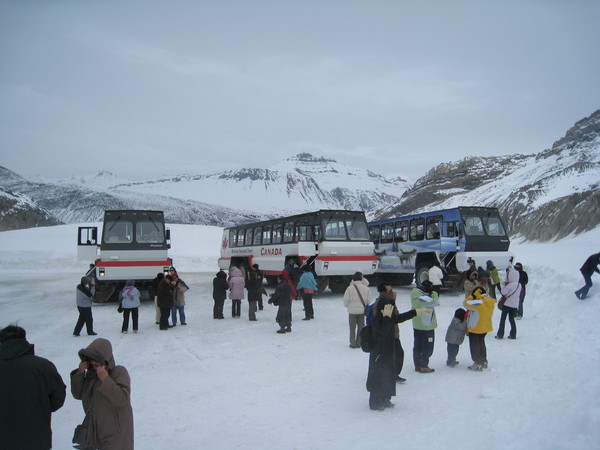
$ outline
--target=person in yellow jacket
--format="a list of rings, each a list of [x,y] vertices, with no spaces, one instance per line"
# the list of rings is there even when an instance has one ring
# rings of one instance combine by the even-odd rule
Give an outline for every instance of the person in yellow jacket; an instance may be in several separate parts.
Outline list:
[[[470,351],[474,364],[468,367],[470,370],[481,371],[488,366],[485,339],[487,333],[493,331],[492,322],[492,316],[496,299],[489,297],[483,287],[476,287],[470,296],[465,299],[464,305],[468,312],[467,323]]]

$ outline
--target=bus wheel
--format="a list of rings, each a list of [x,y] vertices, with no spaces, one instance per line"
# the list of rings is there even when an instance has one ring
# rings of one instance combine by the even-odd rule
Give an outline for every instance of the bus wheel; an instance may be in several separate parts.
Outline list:
[[[401,286],[410,285],[413,281],[414,276],[413,272],[408,274],[398,274],[393,276],[393,284],[399,285]]]
[[[429,268],[425,265],[421,265],[417,270],[415,276],[415,284],[419,287],[421,286],[423,281],[429,280],[428,274]]]
[[[333,277],[329,277],[329,287],[331,291],[337,294],[344,293],[351,281],[350,277],[340,276],[335,276]]]

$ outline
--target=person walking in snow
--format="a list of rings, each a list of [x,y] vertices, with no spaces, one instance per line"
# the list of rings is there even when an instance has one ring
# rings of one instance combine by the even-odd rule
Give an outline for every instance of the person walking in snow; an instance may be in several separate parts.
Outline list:
[[[369,289],[363,282],[363,278],[362,273],[356,272],[353,276],[352,280],[346,289],[343,297],[344,305],[348,311],[349,329],[349,338],[350,348],[356,348],[360,347],[360,332],[365,325],[365,309],[371,302],[371,294]]]
[[[497,339],[504,339],[505,321],[508,316],[511,327],[508,339],[516,339],[517,331],[515,319],[519,307],[520,295],[522,287],[519,281],[519,272],[514,268],[509,266],[506,275],[506,280],[500,291],[505,300],[502,310],[498,331],[495,337]]]
[[[477,287],[473,292],[463,303],[468,312],[467,325],[469,336],[469,345],[473,364],[467,368],[470,370],[479,371],[488,368],[487,351],[485,341],[487,333],[493,331],[492,322],[492,316],[496,299],[489,297],[483,287]]]
[[[454,316],[449,324],[445,338],[447,345],[447,360],[446,365],[450,367],[454,367],[460,363],[456,359],[458,354],[460,345],[463,343],[467,332],[466,312],[462,307],[455,310]]]
[[[78,354],[80,361],[78,368],[72,371],[70,375],[71,385],[71,393],[76,400],[81,400],[85,415],[84,424],[87,424],[87,433],[75,433],[73,442],[81,446],[77,448],[111,450],[132,450],[134,446],[134,423],[130,397],[131,389],[131,381],[128,371],[124,366],[116,365],[113,355],[111,342],[106,339],[97,338],[87,348],[79,350]]]
[[[241,317],[241,303],[245,296],[244,291],[245,283],[244,276],[241,270],[237,267],[233,266],[230,271],[230,276],[228,282],[230,292],[229,296],[232,301],[232,317],[234,318]]]
[[[224,310],[224,303],[226,299],[227,295],[227,290],[229,289],[229,285],[227,281],[227,274],[221,269],[216,275],[213,281],[213,298],[214,302],[213,313],[213,319],[224,319],[223,308]]]
[[[129,325],[129,318],[131,314],[133,325],[133,330],[136,334],[138,330],[138,323],[140,300],[140,292],[135,286],[135,280],[127,280],[126,285],[125,286],[120,294],[121,305],[123,309],[122,333],[127,333]]]
[[[301,267],[302,273],[297,288],[302,294],[305,314],[305,318],[302,320],[309,320],[314,319],[313,296],[314,293],[317,289],[317,285],[316,280],[310,266],[305,265]]]
[[[80,283],[76,288],[76,303],[79,314],[78,320],[74,329],[73,336],[79,336],[85,322],[88,335],[98,335],[93,329],[92,300],[95,294],[95,286],[93,285],[88,277],[82,277]]]
[[[526,286],[528,283],[528,274],[524,271],[523,266],[519,261],[514,265],[514,269],[518,270],[519,276],[519,283],[521,287],[519,298],[519,303],[517,313],[515,318],[519,320],[523,318],[523,305],[526,294]]]
[[[600,263],[600,253],[596,253],[588,257],[584,263],[580,270],[585,282],[584,286],[575,292],[578,299],[582,300],[586,298],[590,289],[593,285],[591,277],[595,273],[600,273],[598,266]]]
[[[439,299],[437,293],[433,291],[433,284],[428,280],[421,282],[421,288],[414,288],[411,292],[411,304],[413,309],[427,309],[431,310],[431,315],[426,315],[412,318],[412,322],[414,333],[413,358],[415,370],[420,373],[430,373],[436,370],[429,367],[429,360],[434,351],[435,333],[437,326],[437,320],[434,307],[439,305]]]
[[[277,276],[278,284],[272,296],[268,301],[268,303],[278,306],[278,310],[276,320],[281,328],[275,332],[279,334],[283,334],[287,332],[291,332],[292,316],[291,306],[292,302],[292,292],[289,281],[286,274],[283,272]]]

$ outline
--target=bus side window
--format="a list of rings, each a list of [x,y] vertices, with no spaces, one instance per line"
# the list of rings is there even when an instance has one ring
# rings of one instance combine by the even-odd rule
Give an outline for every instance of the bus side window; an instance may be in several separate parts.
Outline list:
[[[442,217],[438,215],[427,218],[426,227],[426,235],[427,239],[440,239],[440,224]]]
[[[389,243],[393,242],[394,232],[394,227],[393,223],[387,223],[382,226],[381,233],[381,243]]]
[[[229,247],[236,247],[237,245],[237,236],[235,228],[234,230],[230,230],[229,235]]]
[[[263,245],[270,244],[271,242],[271,226],[269,225],[270,226],[265,226],[263,227],[262,236],[262,241]]]
[[[425,222],[424,218],[419,218],[410,220],[410,240],[413,241],[424,240],[424,234]]]
[[[286,243],[290,243],[294,242],[294,222],[287,222],[284,224],[283,235],[283,242]]]
[[[254,230],[253,245],[261,245],[262,230],[261,227],[256,227]]]
[[[381,234],[379,225],[376,225],[369,227],[369,230],[371,241],[375,243],[379,243]]]
[[[282,231],[283,225],[282,223],[278,223],[274,225],[273,226],[272,239],[272,243],[275,244],[280,244],[282,241]]]

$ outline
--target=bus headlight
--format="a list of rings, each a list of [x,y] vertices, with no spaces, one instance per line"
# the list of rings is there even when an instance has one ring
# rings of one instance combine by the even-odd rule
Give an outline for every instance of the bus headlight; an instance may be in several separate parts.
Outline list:
[[[377,261],[373,261],[372,265],[372,269],[375,270],[377,269],[377,265],[378,265]]]
[[[323,269],[326,270],[328,269],[329,262],[327,261],[326,260],[323,264]]]
[[[105,275],[105,268],[102,267],[98,269],[99,277],[104,277]]]

